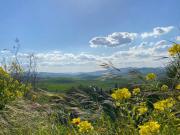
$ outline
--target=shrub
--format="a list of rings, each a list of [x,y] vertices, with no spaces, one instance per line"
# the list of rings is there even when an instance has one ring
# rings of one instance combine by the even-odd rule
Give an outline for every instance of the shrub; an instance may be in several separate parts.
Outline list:
[[[169,78],[171,83],[173,86],[174,87],[177,82],[178,84],[178,82],[180,78],[180,44],[174,44],[173,46],[172,44],[172,48],[171,46],[168,51],[170,56],[171,60],[169,63],[166,68],[166,73],[168,77]]]
[[[0,67],[0,100],[1,98],[0,103],[0,109],[4,108],[7,103],[16,99],[16,98],[20,98],[30,89],[30,85],[27,86],[21,83],[15,79],[10,76],[5,70],[4,72],[4,69]]]

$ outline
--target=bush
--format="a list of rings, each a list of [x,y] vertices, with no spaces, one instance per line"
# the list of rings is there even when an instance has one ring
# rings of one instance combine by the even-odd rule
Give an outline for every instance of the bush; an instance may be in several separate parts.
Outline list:
[[[168,81],[172,84],[170,85],[174,85],[171,87],[174,87],[176,83],[177,84],[179,82],[180,76],[180,44],[175,44],[171,47],[170,47],[168,51],[171,57],[171,61],[169,63],[166,68],[166,72],[168,77]]]
[[[5,71],[4,70],[4,69],[0,67],[0,100],[1,98],[0,103],[0,109],[3,109],[7,103],[16,99],[17,98],[21,98],[30,88],[29,84],[28,86],[27,86],[18,81],[10,76],[10,74],[9,74]]]

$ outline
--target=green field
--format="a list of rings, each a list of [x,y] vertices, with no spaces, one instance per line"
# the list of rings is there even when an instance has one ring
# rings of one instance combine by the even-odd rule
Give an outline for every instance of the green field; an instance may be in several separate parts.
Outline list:
[[[50,91],[57,92],[66,91],[72,88],[73,87],[77,87],[81,85],[84,86],[96,86],[103,89],[104,90],[108,90],[115,87],[115,85],[119,87],[125,87],[129,85],[137,79],[133,79],[123,77],[118,79],[113,79],[103,80],[100,78],[85,78],[87,79],[72,77],[53,77],[51,78],[41,78],[38,83],[38,87],[45,90]]]

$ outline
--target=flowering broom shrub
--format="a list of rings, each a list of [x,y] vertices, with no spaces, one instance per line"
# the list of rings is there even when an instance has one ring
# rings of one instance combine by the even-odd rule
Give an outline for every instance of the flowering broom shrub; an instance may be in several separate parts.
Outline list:
[[[4,69],[0,67],[0,109],[4,108],[7,103],[16,99],[16,98],[20,98],[30,89],[30,85],[27,86],[19,82],[11,77],[7,72],[3,70]]]
[[[176,68],[175,79],[170,87],[162,82],[158,81],[158,77],[156,74],[152,73],[147,74],[144,78],[144,83],[140,84],[140,88],[129,89],[125,88],[119,88],[111,94],[112,99],[114,100],[114,104],[119,113],[117,117],[117,121],[119,130],[116,132],[123,134],[136,134],[143,135],[174,134],[180,134],[179,127],[180,120],[179,115],[179,111],[180,107],[179,105],[180,75],[179,77],[180,69],[180,45],[175,43],[169,50],[170,56],[175,63],[173,63]],[[173,70],[175,69],[170,69]]]
[[[145,84],[142,84],[144,88],[135,88],[131,90],[129,90],[126,88],[118,89],[111,94],[112,99],[114,100],[114,104],[116,108],[119,113],[117,116],[115,123],[117,122],[118,124],[117,129],[119,129],[118,133],[125,134],[123,133],[129,134],[150,135],[158,135],[159,133],[164,134],[170,134],[174,133],[175,135],[179,133],[178,129],[179,125],[178,124],[180,121],[179,116],[175,115],[178,114],[178,109],[180,108],[179,103],[179,97],[175,98],[175,97],[179,92],[177,91],[179,87],[179,85],[175,86],[177,88],[172,91],[171,92],[166,84],[156,86],[156,90],[153,90],[154,86],[154,85],[159,83],[157,79],[152,85],[147,85],[148,91],[147,90]],[[152,107],[149,107],[148,103],[151,103]],[[148,97],[154,98],[153,100]],[[149,83],[151,84],[151,80]],[[155,97],[157,96],[158,98]]]
[[[169,48],[168,52],[170,56],[170,58],[171,58],[169,63],[166,68],[166,72],[168,77],[168,81],[171,82],[172,86],[173,84],[172,89],[175,85],[175,84],[179,83],[180,75],[180,44],[173,44],[172,47]]]

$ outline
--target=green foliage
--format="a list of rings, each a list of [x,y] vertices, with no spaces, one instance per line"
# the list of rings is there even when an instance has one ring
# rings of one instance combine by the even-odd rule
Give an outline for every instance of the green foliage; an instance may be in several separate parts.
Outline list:
[[[4,108],[7,103],[23,96],[30,88],[30,86],[27,86],[19,82],[10,76],[7,72],[3,70],[4,69],[0,67],[0,100],[1,98],[0,103],[0,109]]]

